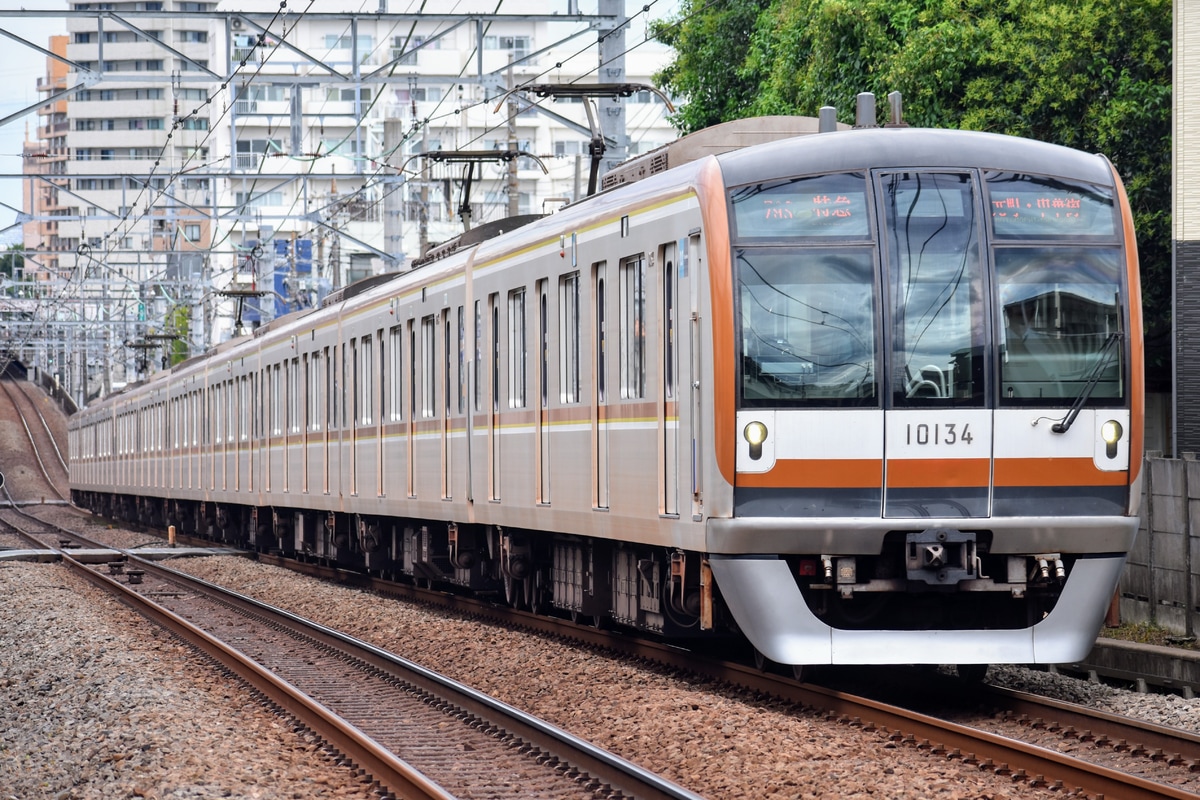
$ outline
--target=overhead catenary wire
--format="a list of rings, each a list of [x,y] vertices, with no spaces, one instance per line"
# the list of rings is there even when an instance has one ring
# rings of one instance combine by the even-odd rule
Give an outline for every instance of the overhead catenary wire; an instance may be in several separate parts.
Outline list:
[[[305,9],[289,19],[286,1],[282,3],[257,38],[254,46],[270,48],[252,72],[248,71],[249,58],[243,58],[216,91],[209,92],[197,106],[176,117],[148,176],[140,182],[140,190],[112,230],[102,235],[103,249],[88,254],[102,268],[117,271],[109,264],[122,240],[130,235],[170,196],[171,188],[184,176],[202,174],[209,167],[232,156],[202,162],[200,154],[220,126],[212,124],[178,166],[161,173],[176,133],[184,128],[187,120],[195,118],[233,85],[223,109],[214,122],[219,123],[229,114],[237,98],[237,82],[242,76],[244,85],[249,85],[262,74],[271,57],[297,28],[296,24],[312,6],[312,0]],[[303,216],[329,216],[351,198],[359,198],[365,203],[364,211],[369,212],[403,187],[399,184],[382,182],[382,178],[391,178],[400,171],[389,162],[398,150],[428,127],[488,103],[488,97],[437,113],[455,99],[453,93],[445,92],[438,98],[434,113],[413,122],[401,138],[376,154],[359,152],[358,158],[373,165],[372,171],[353,175],[358,185],[347,195],[328,199]],[[63,281],[57,292],[43,301],[41,310],[62,305],[75,290],[77,276],[80,289],[87,279],[87,270],[77,270]],[[304,175],[312,175],[318,159],[336,152],[336,146],[346,141],[358,131],[370,110],[384,95],[376,92],[353,129],[327,153],[322,152],[323,142],[314,148]],[[522,81],[521,85],[527,85],[540,79],[592,50],[597,43],[591,42]],[[268,176],[263,169],[265,158],[284,157],[296,159],[295,155],[262,158],[250,182],[241,202],[247,205],[253,202],[260,180]],[[202,250],[208,258],[236,234],[236,226],[217,231],[219,238]],[[126,295],[106,310],[108,316],[124,315],[131,305],[141,302],[141,297]],[[475,143],[504,127],[508,120],[501,120],[462,144]],[[637,17],[648,14],[658,0],[653,0],[633,16],[620,21],[619,27],[629,26]],[[137,283],[154,284],[165,279],[165,267]],[[306,237],[320,232],[318,224],[314,223],[296,235]],[[297,191],[288,212],[294,213],[305,196]],[[581,81],[604,65],[599,64],[574,78],[573,82]],[[30,329],[18,347],[23,346],[40,332]],[[405,35],[406,48],[417,28],[414,21]],[[648,39],[642,39],[624,50],[626,54],[643,45]],[[220,268],[220,274],[236,273],[238,258],[232,268]],[[27,253],[30,262],[44,269],[48,268]],[[459,73],[461,78],[471,62],[466,59]],[[422,0],[417,11],[424,11],[428,0]],[[383,47],[387,40],[385,36],[375,47]],[[399,62],[392,65],[389,74],[393,74]],[[500,1],[494,13],[499,13],[503,5]],[[51,320],[44,320],[42,332]],[[482,41],[477,41],[474,47],[482,47]],[[275,34],[277,23],[281,32]]]

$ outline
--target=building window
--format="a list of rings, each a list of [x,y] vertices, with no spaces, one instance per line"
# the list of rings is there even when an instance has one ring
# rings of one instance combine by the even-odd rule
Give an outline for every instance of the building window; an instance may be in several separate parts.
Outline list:
[[[355,99],[356,92],[355,88],[345,88],[333,87],[326,90],[326,100],[330,101],[353,102]],[[362,102],[369,102],[372,95],[372,90],[368,87],[362,87],[357,90],[358,96]]]
[[[200,240],[201,232],[201,226],[197,223],[188,223],[183,226],[183,231],[184,239],[190,242],[196,242]]]
[[[517,59],[524,58],[531,50],[531,37],[525,36],[484,36],[484,50],[503,50],[510,51],[513,57]]]
[[[264,206],[279,206],[283,205],[283,195],[281,191],[259,192],[261,193],[245,192],[235,192],[235,206],[239,208],[256,208]]]

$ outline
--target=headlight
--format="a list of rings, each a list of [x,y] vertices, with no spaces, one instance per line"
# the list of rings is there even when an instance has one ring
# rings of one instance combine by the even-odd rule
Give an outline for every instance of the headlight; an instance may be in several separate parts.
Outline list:
[[[768,434],[767,427],[762,422],[754,421],[747,424],[744,430],[743,434],[749,445],[749,454],[752,460],[757,460],[761,458],[762,452],[762,445],[765,441]]]
[[[1118,445],[1123,435],[1123,427],[1117,420],[1108,420],[1102,424],[1100,431],[1102,439],[1106,444],[1106,455],[1111,459],[1116,457]]]

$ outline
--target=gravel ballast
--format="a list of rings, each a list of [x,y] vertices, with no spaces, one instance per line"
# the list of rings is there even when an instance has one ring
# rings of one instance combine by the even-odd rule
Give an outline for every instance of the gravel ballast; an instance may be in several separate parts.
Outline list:
[[[1018,798],[1050,795],[986,772],[762,700],[553,641],[315,580],[239,556],[174,559],[169,565],[339,629],[421,663],[531,712],[711,798]],[[328,760],[316,744],[293,734],[288,722],[260,708],[245,690],[175,640],[58,566],[0,562],[0,584],[14,601],[0,610],[0,727],[0,800],[9,797],[371,797],[368,786]],[[1192,730],[1200,730],[1199,702],[1172,695],[1141,694],[1020,667],[992,667],[988,681]],[[90,534],[125,548],[162,540],[93,525]],[[79,527],[81,519],[65,509],[47,508],[37,514]]]
[[[0,798],[27,800],[82,798],[340,798],[354,800],[378,797],[361,779],[334,764],[319,743],[293,732],[288,721],[258,703],[250,691],[159,628],[151,624],[62,566],[3,560],[0,569],[0,669]]]

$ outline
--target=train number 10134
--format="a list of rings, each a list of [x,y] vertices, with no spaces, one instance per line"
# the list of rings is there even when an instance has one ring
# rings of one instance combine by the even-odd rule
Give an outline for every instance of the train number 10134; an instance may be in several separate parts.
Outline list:
[[[922,446],[927,445],[941,445],[970,444],[975,440],[969,424],[947,423],[935,423],[931,424],[923,423],[907,423],[906,428],[906,444]]]

